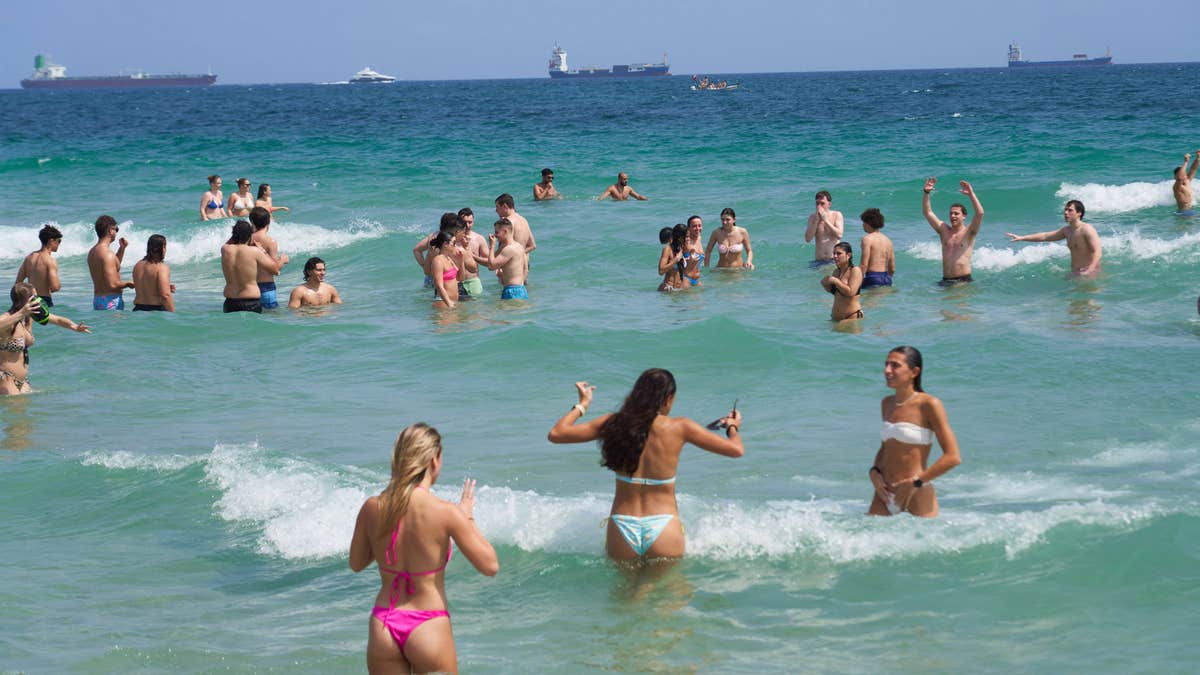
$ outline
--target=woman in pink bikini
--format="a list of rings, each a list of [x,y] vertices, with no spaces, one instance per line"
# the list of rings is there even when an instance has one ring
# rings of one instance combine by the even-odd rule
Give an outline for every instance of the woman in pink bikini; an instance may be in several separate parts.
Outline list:
[[[493,577],[499,570],[495,551],[476,526],[473,519],[475,481],[465,480],[459,504],[442,501],[429,491],[438,478],[442,465],[441,438],[436,429],[418,422],[402,430],[394,444],[390,483],[380,495],[368,498],[359,512],[350,546],[349,565],[357,573],[376,560],[382,583],[374,602],[367,646],[368,672],[457,672],[457,661],[444,583],[444,572],[452,553],[452,541],[479,572]]]
[[[741,268],[754,269],[753,258],[754,256],[748,231],[744,228],[736,225],[736,215],[732,208],[726,208],[721,211],[721,227],[715,230],[711,236],[704,252],[704,267],[708,268],[711,257],[712,249],[716,246],[719,256],[716,268]]]

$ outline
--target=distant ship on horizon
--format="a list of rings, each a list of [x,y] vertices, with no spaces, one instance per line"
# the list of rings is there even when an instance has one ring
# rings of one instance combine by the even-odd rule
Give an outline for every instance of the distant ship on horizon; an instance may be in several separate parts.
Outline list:
[[[1084,53],[1074,54],[1070,60],[1040,61],[1031,61],[1023,59],[1022,50],[1016,42],[1009,44],[1008,55],[1008,67],[1074,66],[1090,66],[1111,65],[1112,59],[1110,51],[1106,49],[1106,55],[1102,57],[1090,58]]]
[[[215,83],[217,76],[211,73],[205,74],[149,74],[139,71],[125,75],[67,77],[65,66],[52,63],[47,55],[37,54],[34,63],[34,71],[31,77],[20,81],[21,87],[25,89],[109,88],[138,88],[192,86],[209,86]]]
[[[553,79],[633,78],[670,75],[666,53],[660,63],[620,64],[614,65],[610,69],[597,66],[586,66],[571,70],[567,64],[567,53],[556,42],[548,66],[548,74]]]

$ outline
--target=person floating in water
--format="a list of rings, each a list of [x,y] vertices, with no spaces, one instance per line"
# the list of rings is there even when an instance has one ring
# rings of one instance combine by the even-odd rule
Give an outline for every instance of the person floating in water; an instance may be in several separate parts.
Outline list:
[[[1064,209],[1064,219],[1068,224],[1058,230],[1028,235],[1018,235],[1006,232],[1011,241],[1046,242],[1066,239],[1071,257],[1072,276],[1093,277],[1100,272],[1102,253],[1100,240],[1095,228],[1082,220],[1086,209],[1080,200],[1069,200]]]
[[[923,190],[923,210],[926,220],[938,235],[942,245],[942,261],[943,275],[940,285],[950,285],[973,281],[971,264],[974,244],[981,227],[984,214],[983,208],[970,183],[964,180],[959,183],[961,193],[968,196],[974,209],[974,215],[969,226],[964,227],[967,211],[963,204],[955,203],[950,206],[949,215],[949,224],[937,218],[932,209],[930,195],[936,184],[937,178],[931,177],[926,180]]]
[[[648,198],[636,192],[629,184],[628,176],[625,172],[618,173],[617,182],[607,188],[597,199],[600,200],[611,198],[616,201],[626,201],[632,198],[641,201],[649,200]]]
[[[1194,160],[1191,154],[1185,154],[1183,164],[1175,168],[1174,175],[1173,194],[1177,204],[1177,215],[1186,216],[1195,215],[1194,206],[1194,200],[1191,182],[1197,174],[1197,169],[1200,164],[1200,150],[1197,150]],[[1188,160],[1193,160],[1189,169]]]

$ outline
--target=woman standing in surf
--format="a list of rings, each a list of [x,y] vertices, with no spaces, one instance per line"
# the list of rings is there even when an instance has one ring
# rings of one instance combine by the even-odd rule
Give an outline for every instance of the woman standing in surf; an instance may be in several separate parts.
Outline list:
[[[937,517],[939,510],[933,481],[961,463],[958,445],[941,401],[923,391],[921,384],[923,361],[920,351],[910,346],[900,346],[888,353],[884,373],[887,385],[896,393],[881,400],[882,442],[868,475],[875,492],[867,514],[886,516],[904,512],[923,517]],[[927,466],[935,435],[943,453],[932,466]]]

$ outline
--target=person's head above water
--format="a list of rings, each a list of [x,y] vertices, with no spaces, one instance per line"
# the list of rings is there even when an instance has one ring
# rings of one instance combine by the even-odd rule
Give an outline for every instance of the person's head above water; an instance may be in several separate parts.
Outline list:
[[[419,422],[402,429],[394,444],[391,465],[391,480],[379,497],[380,507],[379,532],[384,537],[406,513],[413,490],[429,476],[435,482],[440,472],[442,449],[441,436],[434,427]]]

